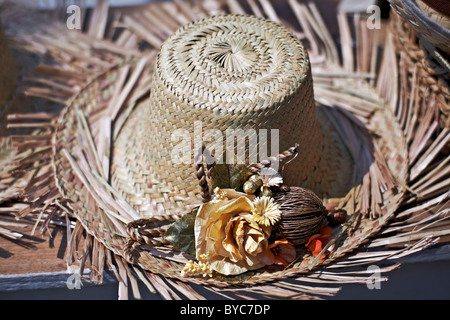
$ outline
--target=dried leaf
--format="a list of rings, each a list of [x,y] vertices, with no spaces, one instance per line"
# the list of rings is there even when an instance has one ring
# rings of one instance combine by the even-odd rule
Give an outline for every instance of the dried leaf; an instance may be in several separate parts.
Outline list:
[[[197,212],[197,208],[196,208],[189,212],[172,224],[166,232],[164,237],[166,241],[172,245],[177,249],[190,255],[195,256],[195,244],[194,227],[195,219]]]
[[[210,190],[214,190],[217,186],[221,189],[234,189],[238,191],[243,191],[243,185],[248,179],[252,174],[246,165],[242,164],[229,165],[223,164],[217,164],[212,171],[211,178],[209,182],[210,186]]]

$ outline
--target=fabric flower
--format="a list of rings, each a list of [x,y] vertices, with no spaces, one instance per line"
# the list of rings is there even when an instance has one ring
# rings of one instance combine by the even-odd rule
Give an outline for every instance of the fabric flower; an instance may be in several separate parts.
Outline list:
[[[259,225],[253,218],[253,212],[254,206],[252,200],[245,194],[241,193],[239,197],[234,197],[240,193],[230,191],[230,198],[223,199],[223,193],[219,199],[205,203],[200,207],[196,217],[194,229],[197,259],[204,256],[211,269],[225,275],[234,275],[243,273],[249,270],[254,270],[262,267],[267,264],[262,260],[263,256],[269,248],[268,240],[272,228]]]
[[[332,232],[331,228],[328,226],[326,226],[321,229],[320,234],[316,234],[310,237],[308,241],[305,246],[310,250],[314,257],[317,257],[330,240]],[[322,260],[325,259],[325,258],[328,253],[329,252],[326,252],[322,254],[322,256],[318,259]]]
[[[264,226],[272,226],[281,219],[281,214],[280,205],[274,202],[274,198],[263,196],[255,199],[254,204],[254,210],[252,211],[254,214],[254,220],[260,224]]]

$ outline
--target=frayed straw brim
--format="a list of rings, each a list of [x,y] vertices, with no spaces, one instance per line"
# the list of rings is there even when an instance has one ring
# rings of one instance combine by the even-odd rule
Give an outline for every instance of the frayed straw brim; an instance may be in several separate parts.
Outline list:
[[[336,132],[335,140],[350,141],[346,146],[355,163],[370,169],[346,196],[338,199],[324,199],[329,207],[345,208],[351,216],[334,238],[335,250],[322,262],[309,257],[295,262],[285,270],[265,269],[236,282],[243,285],[238,291],[241,298],[253,292],[268,297],[305,297],[332,294],[338,290],[300,285],[312,281],[324,283],[366,282],[367,278],[356,272],[344,277],[341,273],[354,266],[372,264],[419,251],[437,242],[440,237],[450,233],[446,218],[449,184],[448,127],[438,125],[448,107],[448,92],[437,77],[412,59],[401,46],[401,33],[390,31],[400,25],[394,16],[384,41],[381,32],[370,33],[363,19],[354,18],[357,46],[353,51],[349,22],[345,13],[338,14],[343,63],[338,56],[338,51],[315,6],[302,5],[295,1],[285,2],[297,20],[286,21],[268,1],[252,2],[247,13],[237,1],[193,3],[180,2],[150,5],[143,12],[114,16],[112,27],[106,29],[107,9],[102,2],[95,8],[88,33],[70,32],[63,26],[55,24],[36,34],[23,24],[21,32],[10,36],[26,44],[30,51],[49,54],[56,64],[41,64],[33,72],[32,84],[25,88],[26,95],[47,99],[65,106],[60,116],[48,113],[32,114],[9,114],[9,128],[30,127],[35,129],[26,142],[17,135],[11,140],[14,148],[6,159],[15,165],[3,175],[0,200],[26,204],[15,214],[20,217],[33,214],[50,219],[66,215],[77,218],[77,224],[70,237],[68,262],[72,264],[85,229],[85,249],[92,253],[91,267],[93,280],[100,281],[104,266],[117,270],[119,280],[134,279],[131,269],[151,290],[155,290],[165,298],[202,298],[191,284],[202,284],[208,291],[227,296],[237,292],[225,279],[184,278],[179,274],[188,257],[168,247],[161,236],[169,224],[181,215],[143,217],[138,209],[139,200],[117,190],[109,174],[117,174],[110,159],[121,151],[114,149],[115,141],[130,119],[137,117],[148,99],[152,81],[152,62],[163,40],[181,25],[213,13],[245,13],[262,14],[273,20],[288,23],[295,32],[309,44],[316,100],[322,104],[318,112]],[[294,276],[299,283],[270,282]],[[136,197],[147,190],[133,185]],[[155,23],[162,12],[168,17],[164,22]],[[366,148],[373,143],[373,153]],[[442,226],[437,230],[432,228],[438,223]],[[410,245],[405,248],[398,246],[405,243]],[[167,203],[175,199],[167,197]]]

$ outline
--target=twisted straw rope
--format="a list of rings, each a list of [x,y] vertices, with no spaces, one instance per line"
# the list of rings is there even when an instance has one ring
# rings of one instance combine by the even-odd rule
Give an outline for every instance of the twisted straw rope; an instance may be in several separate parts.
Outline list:
[[[268,163],[278,161],[281,163],[287,158],[295,156],[298,154],[299,146],[297,143],[295,146],[289,148],[289,149],[284,151],[276,156],[269,157],[268,159],[259,163],[252,164],[249,166],[249,170],[253,173],[258,173],[260,170],[268,165]],[[286,163],[285,164],[289,163],[293,158]],[[282,171],[284,167],[283,165],[282,169]]]
[[[204,157],[208,159],[212,159],[211,155],[206,147],[202,146],[198,151],[195,157],[195,162],[197,177],[199,181],[199,185],[201,189],[201,194],[204,202],[208,202],[211,198],[211,194],[208,185],[207,178],[209,178],[213,169],[215,165],[215,161],[210,163],[212,161],[207,161],[207,167],[206,172],[204,167],[203,158]],[[206,156],[205,154],[206,151]]]

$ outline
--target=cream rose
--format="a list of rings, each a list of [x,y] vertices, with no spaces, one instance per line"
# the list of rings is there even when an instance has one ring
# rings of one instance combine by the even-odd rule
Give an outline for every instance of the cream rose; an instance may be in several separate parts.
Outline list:
[[[252,201],[254,197],[232,191],[222,190],[219,198],[210,202],[203,204],[197,214],[194,228],[196,247],[196,253],[197,259],[207,260],[211,269],[225,275],[233,275],[240,274],[249,270],[254,270],[262,267],[266,265],[264,257],[269,247],[268,239],[272,230],[271,226],[262,226],[255,221],[252,212],[254,208]]]

